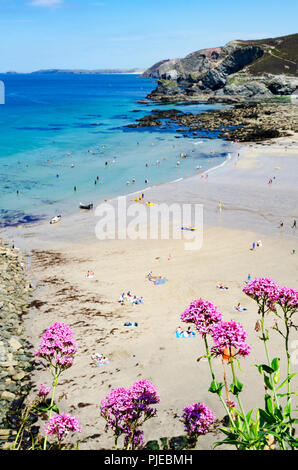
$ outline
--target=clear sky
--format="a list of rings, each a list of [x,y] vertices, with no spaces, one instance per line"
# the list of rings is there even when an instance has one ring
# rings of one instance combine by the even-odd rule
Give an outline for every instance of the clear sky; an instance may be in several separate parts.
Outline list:
[[[48,68],[81,68],[85,69],[138,67],[145,68],[162,59],[181,57],[198,49],[223,45],[233,39],[256,39],[297,33],[298,0],[147,0],[0,0],[0,72],[11,70],[26,72]]]

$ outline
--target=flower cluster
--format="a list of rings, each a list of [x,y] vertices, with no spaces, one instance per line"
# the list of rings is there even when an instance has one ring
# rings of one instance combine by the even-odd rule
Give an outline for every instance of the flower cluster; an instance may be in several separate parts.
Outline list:
[[[47,385],[41,384],[39,390],[38,395],[39,397],[44,398],[50,393],[51,389],[52,388],[45,386]]]
[[[257,278],[247,283],[243,289],[243,292],[255,300],[260,305],[266,306],[273,309],[274,305],[278,298],[280,288],[277,282],[269,278],[265,277],[266,278]]]
[[[156,415],[156,409],[149,406],[160,402],[160,398],[154,385],[146,380],[142,380],[135,383],[128,389],[123,388],[118,388],[109,392],[106,398],[101,401],[101,414],[105,419],[114,432],[117,437],[124,433],[126,435],[125,440],[126,445],[132,444],[133,448],[140,446],[143,441],[143,432],[137,428],[141,426],[144,421]]]
[[[276,301],[276,303],[282,307],[285,311],[289,311],[293,312],[297,310],[298,308],[298,291],[295,290],[290,288],[284,287],[280,287]]]
[[[241,324],[234,321],[228,322],[222,322],[215,326],[213,330],[212,337],[214,341],[215,346],[211,348],[212,353],[219,355],[233,356],[240,355],[245,357],[249,354],[251,349],[249,345],[245,341],[247,337],[247,333],[244,329]]]
[[[203,336],[207,334],[212,334],[213,329],[215,325],[222,321],[222,315],[215,305],[212,303],[201,298],[199,300],[193,301],[185,311],[181,315],[181,321],[188,323],[194,323],[199,333]]]
[[[194,403],[184,408],[183,412],[182,419],[184,423],[185,429],[189,437],[196,440],[199,436],[207,433],[211,425],[215,422],[216,416],[205,404],[201,403]]]
[[[51,366],[57,367],[61,370],[67,369],[72,365],[75,352],[76,352],[77,348],[74,340],[73,333],[67,325],[63,323],[56,323],[47,328],[47,329],[43,335],[40,346],[35,353],[38,356],[48,361]]]
[[[81,432],[81,427],[79,422],[77,418],[67,414],[63,413],[60,415],[56,414],[49,419],[47,425],[45,428],[46,434],[56,436],[59,442],[63,441],[66,437],[69,432]]]

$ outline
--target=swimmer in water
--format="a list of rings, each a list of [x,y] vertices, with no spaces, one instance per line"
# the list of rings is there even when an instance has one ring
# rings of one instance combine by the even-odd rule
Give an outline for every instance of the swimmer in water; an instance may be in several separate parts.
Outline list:
[[[135,178],[132,178],[132,183],[135,183]]]
[[[149,180],[147,179],[145,179],[145,184],[148,184]]]
[[[75,185],[74,187],[74,191],[78,190],[77,189]]]
[[[105,163],[105,166],[109,165],[108,164],[107,160]]]

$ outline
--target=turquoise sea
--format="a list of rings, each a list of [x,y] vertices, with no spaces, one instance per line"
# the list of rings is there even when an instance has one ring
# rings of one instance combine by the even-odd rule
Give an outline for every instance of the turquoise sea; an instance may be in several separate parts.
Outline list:
[[[222,105],[163,105],[138,103],[156,86],[153,81],[134,75],[79,75],[65,74],[57,75],[29,74],[25,75],[0,75],[0,80],[4,81],[6,102],[0,109],[0,227],[31,222],[77,211],[80,202],[95,204],[105,199],[141,190],[146,187],[188,176],[220,164],[231,150],[231,145],[210,133],[190,134],[185,138],[174,124],[161,129],[128,129],[124,127],[155,109],[177,109],[187,112],[201,112],[222,107]],[[180,153],[185,153],[188,158],[180,159]]]

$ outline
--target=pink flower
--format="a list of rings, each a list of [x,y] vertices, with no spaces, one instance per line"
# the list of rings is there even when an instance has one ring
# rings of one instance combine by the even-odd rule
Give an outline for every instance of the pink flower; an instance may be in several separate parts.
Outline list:
[[[63,413],[60,415],[56,414],[49,419],[47,425],[44,429],[45,429],[47,435],[51,435],[56,436],[59,441],[63,441],[66,437],[69,432],[81,432],[82,428],[77,418],[67,414]]]
[[[77,349],[77,347],[73,337],[73,333],[67,325],[63,323],[55,323],[49,327],[44,333],[39,347],[35,353],[35,355],[44,359],[53,367],[59,366],[60,371],[70,367],[72,365],[74,356]]]
[[[101,402],[101,415],[114,432],[114,434],[118,436],[124,433],[126,444],[131,443],[134,448],[141,446],[143,439],[143,434],[139,428],[144,421],[156,415],[157,410],[149,406],[160,402],[160,398],[154,385],[150,382],[146,380],[142,380],[133,384],[130,388],[126,389],[122,387],[111,391]]]
[[[257,301],[258,304],[264,308],[266,306],[274,310],[274,305],[278,299],[279,291],[279,286],[277,282],[269,278],[265,277],[266,278],[257,278],[247,283],[242,291],[252,298]]]
[[[226,400],[226,405],[227,403],[228,408],[234,408],[236,407],[236,403],[232,400]]]
[[[249,345],[245,343],[247,337],[247,333],[244,329],[241,324],[234,321],[228,322],[222,322],[216,325],[213,330],[212,337],[215,343],[215,346],[211,348],[211,352],[217,355],[224,355],[227,351],[230,356],[240,355],[245,357],[249,354],[251,349]]]
[[[207,334],[212,334],[213,329],[215,325],[222,321],[222,314],[213,303],[203,300],[201,297],[199,300],[193,301],[185,311],[181,315],[181,320],[184,322],[196,324],[196,328],[201,335],[204,336]]]
[[[189,437],[197,439],[198,435],[202,435],[207,433],[211,425],[215,422],[216,418],[215,414],[203,403],[194,403],[184,408],[182,417],[183,423],[184,421],[185,430],[189,436]]]
[[[50,392],[51,390],[51,388],[46,386],[47,385],[41,384],[39,389],[38,396],[41,397],[45,398]]]
[[[279,290],[276,302],[279,305],[286,311],[290,311],[294,312],[294,311],[298,310],[298,291],[285,287],[280,287]]]

